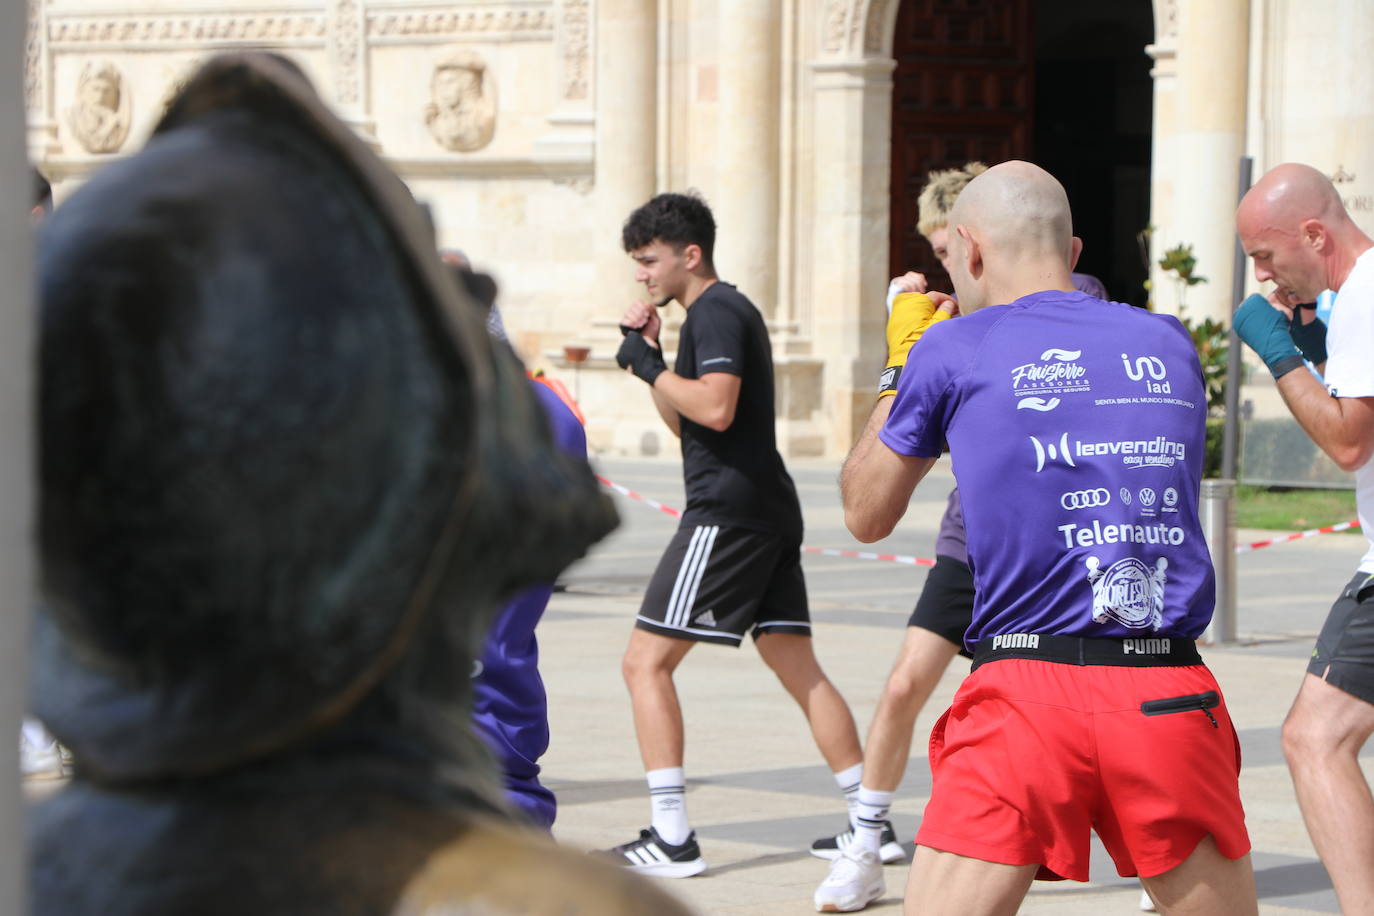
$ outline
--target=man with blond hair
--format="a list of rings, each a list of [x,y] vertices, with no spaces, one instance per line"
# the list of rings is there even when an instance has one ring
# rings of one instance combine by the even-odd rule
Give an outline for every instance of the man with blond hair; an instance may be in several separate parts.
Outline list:
[[[1206,402],[1197,354],[1178,321],[1076,292],[1070,274],[1079,252],[1065,191],[1052,176],[1030,163],[1008,161],[975,178],[960,195],[949,218],[949,260],[962,318],[927,330],[893,397],[880,401],[841,473],[847,527],[862,542],[886,537],[947,442],[962,496],[977,597],[965,643],[974,653],[973,669],[930,738],[933,791],[923,817],[905,902],[907,914],[999,914],[1015,912],[1035,878],[1087,880],[1089,831],[1096,831],[1123,876],[1139,874],[1163,913],[1252,915],[1258,908],[1238,787],[1239,761],[1235,733],[1215,681],[1193,643],[1211,619],[1214,579],[1197,512]],[[1153,393],[1131,369],[1141,359],[1172,382],[1168,396]]]
[[[1280,302],[1312,302],[1325,288],[1337,291],[1328,329],[1309,309],[1288,310],[1253,295],[1240,306],[1234,318],[1235,331],[1266,363],[1286,404],[1308,435],[1343,469],[1355,473],[1358,514],[1367,536],[1374,521],[1374,290],[1374,241],[1352,221],[1330,179],[1307,165],[1285,163],[1268,172],[1244,197],[1236,216],[1238,234],[1261,282],[1275,281]],[[1374,536],[1369,550],[1337,599],[1319,635],[1304,680],[1283,728],[1283,745],[1309,834],[1331,877],[1343,912],[1368,912],[1374,896],[1374,801],[1357,756],[1374,731]],[[1322,381],[1303,369],[1304,357],[1322,373]]]

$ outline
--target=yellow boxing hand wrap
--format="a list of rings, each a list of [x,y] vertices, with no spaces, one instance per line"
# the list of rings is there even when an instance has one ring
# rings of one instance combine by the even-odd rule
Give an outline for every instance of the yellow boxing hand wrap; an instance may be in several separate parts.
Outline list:
[[[912,347],[934,323],[951,317],[949,312],[937,308],[932,300],[923,294],[910,292],[900,294],[894,299],[886,330],[888,355],[885,368],[879,378],[879,398],[895,395],[900,374]]]

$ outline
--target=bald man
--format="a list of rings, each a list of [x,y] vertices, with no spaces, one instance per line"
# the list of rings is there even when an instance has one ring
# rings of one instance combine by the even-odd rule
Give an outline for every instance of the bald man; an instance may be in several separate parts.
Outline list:
[[[1265,360],[1287,405],[1307,433],[1342,469],[1355,472],[1360,522],[1371,543],[1354,576],[1335,602],[1317,640],[1307,672],[1283,729],[1283,744],[1307,827],[1333,882],[1344,913],[1371,912],[1374,890],[1374,802],[1357,757],[1374,730],[1374,467],[1374,263],[1374,241],[1351,220],[1329,178],[1307,165],[1283,164],[1268,172],[1244,197],[1237,213],[1237,231],[1261,282],[1275,281],[1280,302],[1310,302],[1325,288],[1338,291],[1328,329],[1307,310],[1289,311],[1252,295],[1238,310],[1233,321],[1239,337]],[[1323,375],[1322,382],[1302,368],[1304,355]]]
[[[841,473],[846,523],[859,540],[874,541],[893,531],[914,491],[947,442],[963,503],[977,597],[965,642],[974,653],[974,667],[930,737],[933,792],[923,816],[905,902],[907,914],[1014,914],[1034,878],[1087,880],[1090,830],[1096,830],[1123,876],[1138,875],[1166,914],[1254,914],[1257,904],[1238,789],[1239,747],[1220,691],[1193,644],[1211,619],[1215,582],[1197,513],[1207,400],[1195,349],[1178,320],[1074,292],[1070,273],[1078,255],[1066,194],[1054,177],[1029,163],[1009,161],[976,177],[957,199],[949,222],[951,273],[963,317],[932,326],[917,344],[893,398],[879,403]]]

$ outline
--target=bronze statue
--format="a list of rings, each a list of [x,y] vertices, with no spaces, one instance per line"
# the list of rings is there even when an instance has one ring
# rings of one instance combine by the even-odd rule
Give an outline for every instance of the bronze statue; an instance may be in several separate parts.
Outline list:
[[[686,910],[659,891],[519,828],[503,803],[492,760],[469,726],[470,670],[491,612],[518,587],[550,579],[615,525],[614,511],[586,466],[557,452],[515,357],[489,340],[481,313],[439,262],[427,224],[402,184],[320,102],[295,66],[268,54],[214,58],[175,98],[144,151],[97,174],[54,214],[41,240],[40,439],[41,604],[34,623],[34,710],[75,753],[79,772],[68,787],[36,808],[31,819],[32,913],[119,916],[326,914],[679,914]]]

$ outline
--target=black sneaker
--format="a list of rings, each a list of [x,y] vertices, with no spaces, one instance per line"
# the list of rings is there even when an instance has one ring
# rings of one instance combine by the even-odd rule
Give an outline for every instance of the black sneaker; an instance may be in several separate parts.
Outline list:
[[[672,845],[663,840],[653,827],[640,831],[639,839],[613,848],[605,853],[622,865],[642,874],[664,877],[681,878],[697,875],[705,870],[706,866],[693,831],[681,845]]]
[[[839,834],[818,839],[811,845],[810,851],[813,856],[833,861],[852,842],[854,834],[852,827]],[[879,856],[884,865],[905,860],[905,851],[897,840],[893,826],[889,820],[884,820]]]

